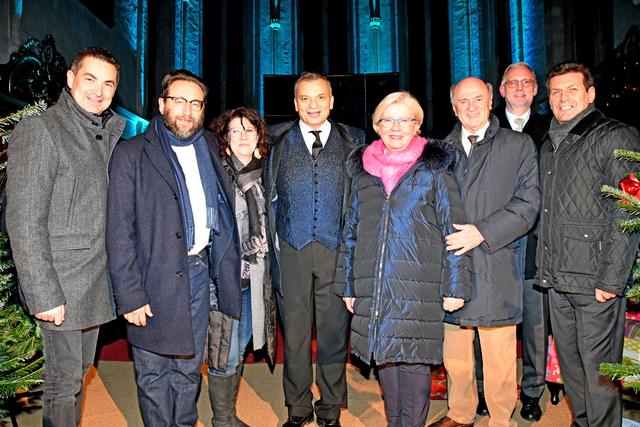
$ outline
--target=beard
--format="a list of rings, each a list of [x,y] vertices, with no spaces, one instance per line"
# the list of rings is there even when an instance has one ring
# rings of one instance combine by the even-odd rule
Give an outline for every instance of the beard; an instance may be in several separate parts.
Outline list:
[[[174,135],[180,139],[187,139],[191,137],[201,129],[202,129],[204,121],[204,114],[200,114],[196,118],[192,115],[188,116],[184,115],[174,115],[169,111],[164,117],[164,122],[166,126]],[[192,122],[190,127],[186,128],[184,126],[180,127],[177,123],[178,119],[183,120],[191,120]]]

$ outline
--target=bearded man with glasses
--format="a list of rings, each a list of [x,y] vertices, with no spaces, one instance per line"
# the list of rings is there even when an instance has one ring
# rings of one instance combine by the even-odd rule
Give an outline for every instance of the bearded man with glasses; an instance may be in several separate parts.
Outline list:
[[[118,313],[128,321],[127,334],[132,349],[140,407],[145,426],[194,426],[198,420],[196,401],[200,387],[203,356],[209,311],[214,309],[234,318],[239,318],[241,309],[240,278],[240,245],[231,202],[233,196],[228,176],[219,156],[219,146],[215,136],[203,128],[204,110],[207,88],[198,77],[186,70],[177,70],[165,76],[162,82],[162,95],[158,100],[160,114],[152,119],[146,132],[119,144],[115,149],[110,167],[107,225],[107,252]]]

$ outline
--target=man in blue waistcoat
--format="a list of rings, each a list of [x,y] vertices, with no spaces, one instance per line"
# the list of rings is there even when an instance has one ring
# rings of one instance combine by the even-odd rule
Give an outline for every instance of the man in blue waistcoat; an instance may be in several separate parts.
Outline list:
[[[285,356],[283,380],[288,417],[285,427],[302,426],[314,421],[311,387],[313,378],[311,359],[311,344],[312,328],[315,320],[316,342],[316,381],[322,397],[315,404],[318,426],[339,426],[340,408],[347,406],[346,374],[347,338],[349,315],[340,298],[333,291],[333,283],[341,235],[343,216],[351,181],[345,172],[345,162],[352,149],[364,142],[364,131],[327,120],[334,103],[330,82],[325,76],[314,73],[302,73],[294,87],[294,104],[300,120],[277,125],[271,129],[272,147],[266,173],[269,208],[270,231],[275,254],[272,258],[273,283],[277,293],[280,317],[284,333]]]

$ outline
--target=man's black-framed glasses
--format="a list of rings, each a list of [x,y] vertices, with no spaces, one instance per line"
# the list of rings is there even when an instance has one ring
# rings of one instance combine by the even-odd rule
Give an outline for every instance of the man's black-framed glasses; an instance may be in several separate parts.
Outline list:
[[[190,105],[192,110],[197,111],[201,111],[204,107],[206,101],[200,100],[188,100],[183,97],[175,96],[165,96],[162,98],[171,100],[178,106],[183,106],[187,103],[191,104]]]

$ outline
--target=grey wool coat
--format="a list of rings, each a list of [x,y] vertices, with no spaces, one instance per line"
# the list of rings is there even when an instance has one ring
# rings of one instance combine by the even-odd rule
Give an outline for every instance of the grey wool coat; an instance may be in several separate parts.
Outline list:
[[[65,304],[65,320],[59,327],[50,322],[39,322],[42,328],[61,330],[77,330],[105,323],[115,318],[113,298],[108,276],[105,242],[107,187],[107,169],[110,156],[124,128],[124,120],[109,110],[99,117],[85,111],[77,104],[68,91],[64,90],[57,103],[39,116],[22,120],[13,132],[10,141],[7,175],[7,228],[18,276],[21,296],[30,314],[36,314]]]
[[[491,114],[490,123],[483,140],[477,142],[470,156],[466,155],[461,143],[461,124],[457,124],[445,141],[457,149],[456,176],[460,185],[463,203],[468,223],[474,224],[485,238],[483,243],[471,251],[473,263],[473,283],[471,299],[459,310],[445,315],[446,322],[468,326],[493,327],[515,325],[522,321],[522,299],[526,240],[525,235],[535,224],[540,206],[541,195],[536,148],[530,136],[500,127],[497,117]]]

